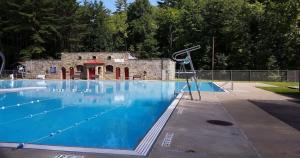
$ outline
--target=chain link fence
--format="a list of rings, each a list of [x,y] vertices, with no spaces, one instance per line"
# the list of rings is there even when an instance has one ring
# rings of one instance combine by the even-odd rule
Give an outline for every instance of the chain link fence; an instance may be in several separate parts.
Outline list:
[[[43,74],[34,73],[30,73],[26,72],[28,73],[17,71],[19,70],[5,70],[1,73],[0,78],[1,79],[11,79],[11,75],[13,75],[14,79],[36,79],[38,75],[42,75]],[[47,75],[46,73],[45,75]],[[50,77],[49,79],[51,79]]]
[[[0,73],[0,78],[3,79],[10,79],[10,75],[13,74],[14,76],[18,76],[19,74],[17,70],[3,70],[1,74]]]
[[[215,71],[209,70],[199,70],[195,71],[197,72],[198,79],[205,80],[229,81],[264,81],[295,82],[299,82],[300,70],[213,70]],[[20,72],[19,74],[17,70],[4,70],[0,76],[1,79],[8,79],[10,78],[10,74],[14,74],[15,79],[16,78],[22,78],[22,74]],[[28,78],[34,78],[29,76],[36,76],[32,74],[23,74],[23,77]],[[177,78],[180,78],[178,71],[177,72]]]
[[[261,81],[292,82],[299,82],[299,76],[300,70],[213,70],[215,71],[209,70],[197,70],[197,75],[199,79],[204,80],[209,80],[230,81],[250,81],[248,82],[255,81]],[[180,78],[178,71],[177,72],[177,78]]]

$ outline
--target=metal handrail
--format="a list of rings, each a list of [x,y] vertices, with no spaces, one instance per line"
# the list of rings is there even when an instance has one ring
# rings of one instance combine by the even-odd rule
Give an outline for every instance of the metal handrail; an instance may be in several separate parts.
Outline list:
[[[172,59],[176,61],[181,62],[187,59],[185,58],[183,58],[179,59],[178,56],[186,54],[187,52],[191,52],[199,49],[202,47],[199,45],[196,46],[182,50],[178,51],[174,53],[173,52]]]
[[[5,63],[5,58],[4,54],[0,51],[0,55],[2,62],[0,70],[0,74],[1,76],[3,69],[4,71]]]
[[[194,68],[191,57],[190,52],[200,49],[202,47],[199,45],[197,46],[196,46],[189,48],[173,53],[172,58],[175,61],[179,62],[180,66],[180,70],[185,73],[187,72],[186,68],[185,67],[186,64],[190,64],[191,71],[193,74],[191,78],[194,79],[195,84],[198,92],[199,98],[199,100],[201,100],[201,96],[197,81],[197,74]],[[191,99],[192,101],[193,99],[192,93],[191,90],[191,86],[189,82],[189,78],[190,77],[186,76],[186,80],[188,88],[189,88],[189,92]],[[183,56],[184,54],[185,56],[180,58],[179,56]]]

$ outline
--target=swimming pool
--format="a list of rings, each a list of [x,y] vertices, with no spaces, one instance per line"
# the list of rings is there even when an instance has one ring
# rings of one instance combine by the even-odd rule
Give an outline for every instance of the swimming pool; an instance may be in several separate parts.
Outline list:
[[[37,87],[45,87],[44,89],[28,90],[21,90],[17,92],[5,93],[0,93],[0,142],[9,143],[20,143],[53,146],[91,148],[131,150],[135,150],[147,133],[163,114],[175,98],[174,91],[184,88],[185,82],[147,81],[52,81],[30,80],[19,80],[17,81],[0,81],[1,87],[6,88]],[[214,91],[221,92],[222,90],[212,83],[201,83],[200,86],[201,91]]]

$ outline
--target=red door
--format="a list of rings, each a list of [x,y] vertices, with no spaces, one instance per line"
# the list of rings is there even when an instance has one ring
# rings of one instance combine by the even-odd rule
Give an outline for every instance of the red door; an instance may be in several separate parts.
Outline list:
[[[70,79],[74,79],[74,68],[72,67],[70,67]]]
[[[62,79],[65,80],[66,78],[66,68],[62,67]]]
[[[89,68],[89,79],[92,79],[90,80],[95,79],[95,68]]]
[[[127,66],[125,69],[125,80],[129,80],[129,68]]]
[[[120,68],[118,66],[116,69],[116,79],[119,80],[120,78]]]

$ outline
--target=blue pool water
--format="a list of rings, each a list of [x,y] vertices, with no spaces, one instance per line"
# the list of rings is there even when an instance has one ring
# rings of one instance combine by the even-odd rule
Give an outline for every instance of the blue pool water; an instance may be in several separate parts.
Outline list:
[[[0,142],[25,143],[48,145],[98,148],[121,149],[126,149],[131,150],[135,148],[158,119],[174,99],[174,89],[178,90],[184,88],[185,82],[144,81],[48,81],[26,80],[20,80],[18,81],[0,81],[1,88],[40,87],[47,87],[44,89],[30,90],[26,90],[10,93],[0,93]],[[217,86],[212,83],[200,83],[201,91],[222,91]],[[192,88],[195,90],[195,84]]]

